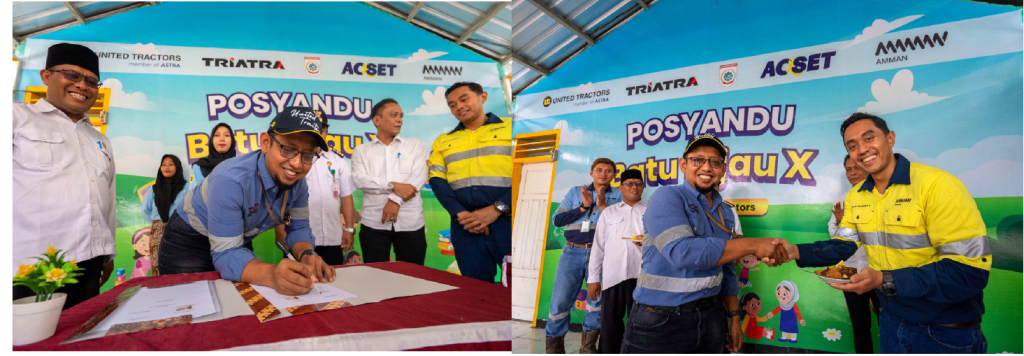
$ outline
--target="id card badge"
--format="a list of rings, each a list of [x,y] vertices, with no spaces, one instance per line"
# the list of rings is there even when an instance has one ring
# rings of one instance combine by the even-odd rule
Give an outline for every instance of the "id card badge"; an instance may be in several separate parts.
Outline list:
[[[584,220],[582,224],[582,227],[580,231],[583,233],[586,233],[590,231],[591,220]]]

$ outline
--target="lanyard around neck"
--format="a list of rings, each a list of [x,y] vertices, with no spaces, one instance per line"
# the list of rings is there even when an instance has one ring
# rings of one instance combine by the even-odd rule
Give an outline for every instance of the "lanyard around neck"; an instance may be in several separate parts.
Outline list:
[[[258,169],[258,163],[261,156],[262,152],[260,152],[257,159],[257,164],[256,171],[259,181],[261,185],[262,194],[265,200],[265,205],[267,210],[270,217],[275,223],[275,225],[280,225],[291,226],[291,218],[290,214],[286,214],[284,210],[287,200],[289,191],[286,191],[282,200],[281,209],[280,207],[281,215],[281,222],[274,218],[274,215],[270,206],[268,196],[267,197],[265,186],[262,180],[261,174]]]
[[[704,210],[705,215],[716,225],[731,236],[735,236],[735,233],[726,227],[724,217],[721,211],[721,207],[717,208],[719,219],[721,220],[717,220],[706,210]]]

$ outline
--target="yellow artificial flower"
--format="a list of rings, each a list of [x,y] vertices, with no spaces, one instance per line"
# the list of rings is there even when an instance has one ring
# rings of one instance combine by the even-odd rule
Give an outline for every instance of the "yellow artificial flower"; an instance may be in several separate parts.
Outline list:
[[[29,274],[35,269],[35,265],[20,265],[19,268],[18,272],[16,273],[16,277],[21,278],[25,277]]]
[[[78,268],[76,261],[77,260],[74,260],[70,261],[70,265],[74,270],[74,268]]]
[[[48,282],[56,282],[61,281],[67,276],[67,272],[66,274],[63,269],[55,268],[45,273],[47,283]]]
[[[58,251],[53,245],[49,245],[49,246],[46,252],[46,255],[50,255],[51,256],[55,255]]]

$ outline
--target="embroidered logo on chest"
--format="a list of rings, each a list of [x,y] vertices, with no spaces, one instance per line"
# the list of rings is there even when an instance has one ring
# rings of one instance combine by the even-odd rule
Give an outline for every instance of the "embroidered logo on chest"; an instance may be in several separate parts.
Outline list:
[[[246,217],[248,218],[252,216],[257,210],[258,212],[259,207],[258,203],[252,207],[248,209],[248,213]]]

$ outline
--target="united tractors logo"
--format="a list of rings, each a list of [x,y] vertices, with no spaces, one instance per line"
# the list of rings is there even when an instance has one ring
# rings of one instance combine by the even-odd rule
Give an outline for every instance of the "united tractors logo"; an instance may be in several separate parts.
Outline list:
[[[737,73],[737,63],[728,64],[720,66],[720,77],[721,85],[725,87],[729,87],[735,82]]]
[[[543,101],[543,106],[546,107],[550,106],[552,102],[552,99],[549,95],[547,98],[546,96],[544,100]]]
[[[320,74],[321,68],[320,61],[320,57],[304,57],[305,61],[305,65],[304,65],[306,72],[310,75],[316,75]]]

